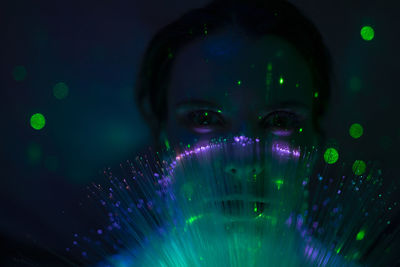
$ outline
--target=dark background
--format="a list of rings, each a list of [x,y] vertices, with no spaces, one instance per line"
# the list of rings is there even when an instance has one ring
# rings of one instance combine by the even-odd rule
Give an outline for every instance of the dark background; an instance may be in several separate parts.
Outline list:
[[[152,35],[161,27],[191,8],[203,6],[205,0],[102,1],[73,4],[68,1],[33,1],[19,0],[1,3],[1,104],[2,120],[1,125],[0,235],[4,265],[15,265],[33,261],[52,253],[63,253],[75,232],[83,231],[98,222],[93,214],[85,212],[87,185],[94,181],[102,181],[101,169],[131,158],[150,144],[149,130],[139,115],[133,97],[133,86],[143,52]],[[335,83],[329,112],[325,127],[328,139],[350,153],[352,159],[377,160],[381,163],[385,181],[399,180],[397,166],[399,161],[400,135],[399,89],[400,61],[399,49],[400,35],[399,2],[386,0],[341,1],[292,0],[296,5],[313,20],[322,33],[334,59]],[[30,117],[39,111],[46,117],[46,126],[41,130],[34,130],[30,125]],[[61,81],[69,87],[68,97],[60,100],[53,96],[53,87]],[[364,135],[356,140],[349,136],[349,126],[357,121],[364,127]],[[363,40],[360,35],[361,26],[371,25],[375,31],[375,38],[369,42]],[[26,71],[26,75],[17,75],[21,65]]]

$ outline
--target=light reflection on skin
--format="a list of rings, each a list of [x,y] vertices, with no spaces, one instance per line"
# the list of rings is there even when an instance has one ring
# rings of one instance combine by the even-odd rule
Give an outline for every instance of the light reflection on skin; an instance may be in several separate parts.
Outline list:
[[[285,142],[276,142],[272,144],[261,143],[259,138],[253,139],[243,136],[236,136],[226,141],[216,142],[202,146],[196,145],[177,155],[171,166],[179,172],[170,174],[174,180],[176,192],[184,199],[177,202],[184,202],[190,209],[193,217],[201,216],[207,218],[201,211],[208,210],[216,203],[218,207],[223,202],[228,205],[227,209],[241,206],[241,212],[230,211],[222,216],[218,213],[213,215],[213,220],[226,221],[251,221],[262,224],[265,219],[271,220],[273,212],[283,220],[293,212],[300,202],[302,193],[301,184],[294,175],[287,175],[289,169],[296,165],[301,151]],[[257,157],[262,154],[265,150],[266,159],[257,161],[265,174],[255,174],[250,176],[251,170],[255,165],[251,156],[255,152]],[[237,168],[238,175],[234,176],[230,172],[230,168]],[[253,211],[255,205],[259,206],[260,210]],[[215,208],[211,208],[210,212],[215,212]],[[192,202],[187,204],[187,199]],[[191,192],[186,195],[186,191]]]

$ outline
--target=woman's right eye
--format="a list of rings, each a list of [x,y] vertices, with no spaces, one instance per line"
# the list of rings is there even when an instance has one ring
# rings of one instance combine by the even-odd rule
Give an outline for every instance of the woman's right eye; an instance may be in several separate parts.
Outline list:
[[[222,116],[218,113],[213,111],[207,110],[197,110],[195,111],[191,111],[186,114],[183,119],[183,123],[188,127],[193,130],[200,133],[207,133],[217,129],[221,128],[225,125],[225,121]]]
[[[275,111],[270,114],[266,116],[261,120],[261,124],[265,129],[274,133],[281,136],[286,136],[292,134],[294,130],[298,127],[301,121],[301,119],[298,115],[293,112],[285,111]]]

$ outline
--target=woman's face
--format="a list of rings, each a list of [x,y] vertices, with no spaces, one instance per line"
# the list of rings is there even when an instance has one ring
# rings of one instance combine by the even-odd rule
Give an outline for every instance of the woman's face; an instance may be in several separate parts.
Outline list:
[[[277,156],[299,146],[301,147],[315,145],[317,141],[317,134],[312,123],[312,103],[315,99],[311,72],[307,63],[295,48],[289,42],[274,36],[267,36],[254,40],[232,29],[227,29],[216,34],[205,37],[186,46],[176,56],[172,71],[168,92],[168,119],[166,125],[166,137],[173,148],[179,152],[179,144],[206,144],[213,138],[243,135],[248,137],[261,139],[272,145],[272,150],[276,150]],[[233,196],[255,201],[261,197],[263,203],[268,204],[279,195],[284,209],[289,212],[302,196],[301,186],[284,184],[281,189],[277,182],[283,183],[282,177],[284,169],[276,170],[272,159],[269,165],[261,166],[256,162],[228,162],[222,167],[227,180],[231,177],[239,178],[231,180],[236,191]],[[207,184],[201,179],[190,179],[188,174],[183,182],[182,188],[207,188]],[[243,188],[248,188],[244,196]]]
[[[233,135],[243,135],[271,140],[291,141],[298,145],[312,145],[316,143],[316,132],[312,123],[312,103],[315,91],[313,87],[311,72],[307,63],[293,45],[284,40],[274,36],[265,36],[258,40],[250,39],[245,35],[231,29],[227,29],[219,33],[207,36],[184,47],[176,56],[172,70],[167,96],[168,110],[168,119],[166,123],[166,135],[170,144],[179,150],[178,145],[181,141],[184,145],[208,141],[214,137]]]

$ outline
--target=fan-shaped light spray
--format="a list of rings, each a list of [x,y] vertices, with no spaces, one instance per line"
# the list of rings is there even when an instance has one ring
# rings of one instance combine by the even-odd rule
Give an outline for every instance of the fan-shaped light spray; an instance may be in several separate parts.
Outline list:
[[[381,256],[390,245],[394,234],[383,235],[391,213],[384,212],[386,203],[376,198],[375,194],[380,190],[381,178],[369,169],[369,180],[362,175],[337,175],[338,165],[325,164],[319,174],[315,173],[315,162],[317,157],[323,158],[319,151],[296,147],[284,142],[269,143],[239,135],[231,139],[221,139],[202,146],[193,146],[176,155],[171,154],[139,157],[133,162],[126,162],[124,177],[116,177],[110,172],[105,172],[109,176],[110,186],[104,187],[96,185],[91,194],[104,208],[110,223],[85,241],[83,258],[90,262],[98,261],[97,266],[356,266],[366,263],[380,264],[391,260],[389,256]],[[337,170],[330,173],[330,168]],[[345,173],[345,169],[339,171]]]

